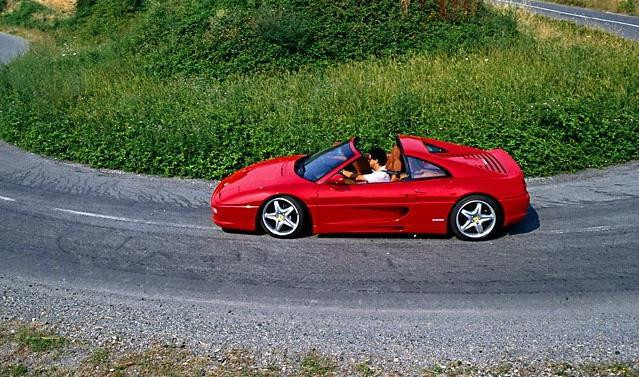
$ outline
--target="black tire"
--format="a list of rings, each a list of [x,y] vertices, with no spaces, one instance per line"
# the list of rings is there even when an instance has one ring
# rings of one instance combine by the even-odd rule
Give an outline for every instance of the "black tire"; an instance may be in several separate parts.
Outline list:
[[[500,232],[503,221],[503,215],[499,203],[493,199],[485,195],[471,195],[460,200],[452,209],[449,215],[449,225],[452,232],[456,237],[462,240],[473,241],[480,241],[490,239],[496,236]],[[476,213],[478,208],[480,213]],[[480,204],[479,208],[476,204]]]
[[[297,238],[305,235],[307,231],[307,216],[304,205],[298,199],[285,195],[269,198],[260,208],[258,221],[265,232],[273,237],[286,239]],[[278,207],[283,211],[278,212],[274,203],[278,203]],[[296,224],[295,228],[290,226],[291,223]],[[284,214],[292,208],[291,213]],[[277,229],[279,223],[280,229]],[[274,215],[278,219],[273,218]]]

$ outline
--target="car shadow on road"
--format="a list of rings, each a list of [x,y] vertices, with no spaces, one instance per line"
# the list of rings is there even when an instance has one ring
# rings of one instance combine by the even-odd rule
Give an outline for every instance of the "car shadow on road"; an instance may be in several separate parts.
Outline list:
[[[325,239],[351,238],[352,239],[442,239],[451,239],[455,237],[451,234],[425,234],[403,233],[396,234],[382,233],[332,233],[328,234],[320,234],[315,237]],[[522,221],[508,228],[498,234],[494,237],[498,239],[506,235],[517,235],[530,233],[536,231],[540,226],[540,221],[537,211],[530,205],[526,216]],[[256,232],[223,229],[225,233],[244,235],[264,236],[266,232],[260,230]]]
[[[327,239],[332,238],[341,238],[364,239],[450,239],[454,237],[449,234],[442,235],[436,234],[425,234],[403,233],[399,234],[379,233],[332,233],[328,234],[321,234],[317,235],[317,238]]]
[[[450,234],[441,235],[429,234],[357,234],[348,233],[344,234],[323,234],[316,236],[319,238],[362,238],[385,239],[449,239],[454,237]],[[530,205],[526,216],[522,221],[510,227],[509,227],[495,237],[498,239],[506,235],[518,235],[532,233],[540,227],[540,220],[537,211]]]
[[[512,235],[516,235],[530,233],[536,230],[540,227],[540,220],[537,211],[531,206],[529,206],[528,212],[525,218],[520,222],[512,226],[505,230],[505,234]]]

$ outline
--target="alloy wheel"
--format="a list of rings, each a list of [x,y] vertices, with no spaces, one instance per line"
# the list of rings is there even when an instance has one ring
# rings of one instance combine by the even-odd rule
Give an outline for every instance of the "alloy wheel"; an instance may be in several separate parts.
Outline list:
[[[471,200],[460,207],[455,216],[456,225],[459,232],[464,236],[473,239],[478,239],[487,237],[494,229],[497,222],[497,217],[496,212],[492,205],[482,200]]]
[[[262,212],[262,222],[267,231],[273,235],[281,237],[291,236],[300,226],[301,218],[298,207],[290,200],[285,198],[279,197],[269,200],[264,206]]]

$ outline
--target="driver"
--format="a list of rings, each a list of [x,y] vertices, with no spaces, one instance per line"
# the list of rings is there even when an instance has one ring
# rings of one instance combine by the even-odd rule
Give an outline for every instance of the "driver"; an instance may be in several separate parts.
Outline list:
[[[368,158],[368,162],[373,172],[369,174],[359,174],[345,170],[339,172],[347,178],[348,178],[358,182],[377,183],[384,182],[390,182],[390,177],[386,171],[385,165],[387,161],[387,156],[383,149],[375,147],[370,150]]]

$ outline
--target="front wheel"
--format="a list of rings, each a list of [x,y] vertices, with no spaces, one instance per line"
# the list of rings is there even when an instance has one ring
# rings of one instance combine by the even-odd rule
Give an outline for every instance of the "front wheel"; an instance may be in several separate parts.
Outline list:
[[[450,214],[449,223],[453,232],[459,239],[466,240],[484,240],[494,236],[499,231],[501,222],[501,212],[498,203],[493,199],[483,195],[472,195],[461,200],[454,206]]]
[[[302,235],[304,229],[305,215],[302,205],[298,200],[289,196],[279,196],[269,200],[262,206],[260,216],[262,228],[271,236],[279,238],[296,238]]]

